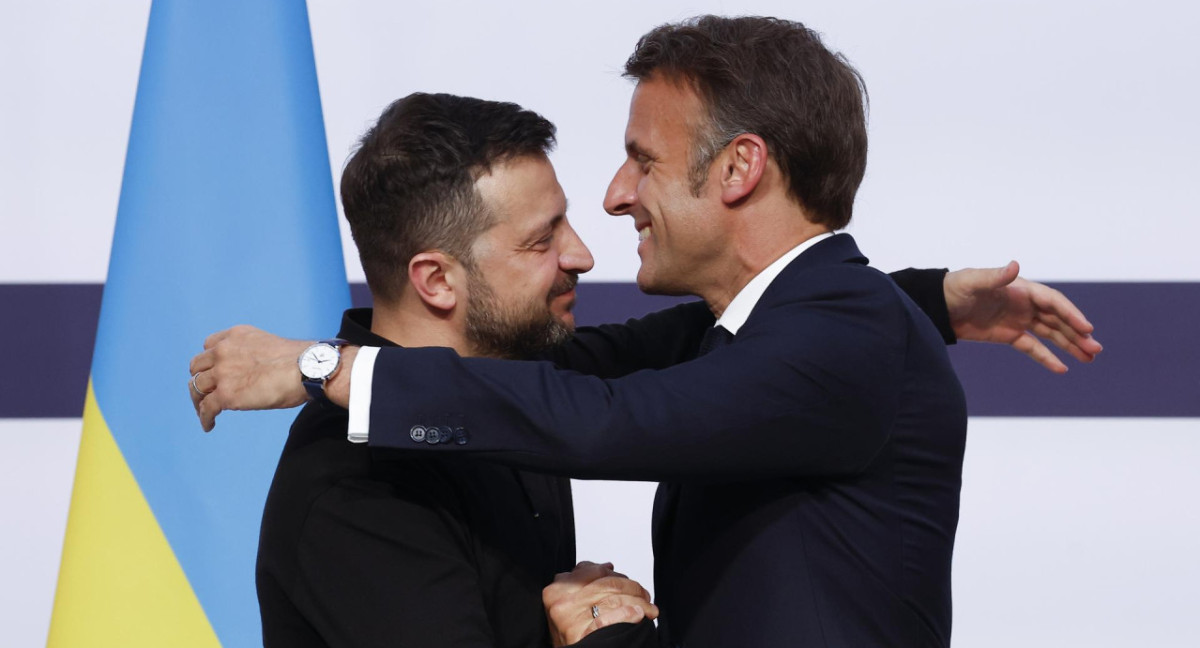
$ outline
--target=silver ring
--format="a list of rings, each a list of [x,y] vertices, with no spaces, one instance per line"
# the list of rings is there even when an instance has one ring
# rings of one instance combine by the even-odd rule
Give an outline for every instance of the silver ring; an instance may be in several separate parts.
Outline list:
[[[599,618],[600,614],[600,613],[598,605],[594,605],[591,607],[591,611],[593,619]]]
[[[189,383],[193,391],[202,398],[206,396],[209,392],[203,392],[199,390],[196,384],[196,379],[200,372],[196,372],[192,377]]]

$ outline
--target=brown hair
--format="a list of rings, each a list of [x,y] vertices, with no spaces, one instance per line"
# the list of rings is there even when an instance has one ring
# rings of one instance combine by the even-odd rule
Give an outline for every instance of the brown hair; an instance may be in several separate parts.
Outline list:
[[[827,50],[817,33],[799,23],[768,17],[729,18],[708,15],[657,27],[642,37],[625,65],[625,76],[641,81],[657,76],[669,81],[687,83],[697,92],[708,112],[708,125],[693,136],[692,191],[698,194],[713,158],[740,133],[755,133],[767,143],[769,153],[787,179],[790,193],[807,211],[810,219],[833,229],[844,228],[851,218],[855,194],[865,172],[867,145],[865,117],[866,89],[861,77],[842,55]]]
[[[417,253],[435,248],[451,255],[469,267],[473,266],[470,250],[475,239],[492,225],[492,219],[475,188],[475,180],[497,163],[524,156],[548,154],[555,144],[555,126],[543,117],[518,105],[444,94],[415,93],[394,102],[383,111],[377,123],[366,132],[344,170],[341,181],[341,199],[374,299],[393,300],[398,297],[407,277],[406,266]]]

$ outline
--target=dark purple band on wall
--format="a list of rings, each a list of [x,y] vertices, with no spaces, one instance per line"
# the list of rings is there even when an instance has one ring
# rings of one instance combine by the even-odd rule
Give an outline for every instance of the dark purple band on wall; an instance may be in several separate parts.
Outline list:
[[[1062,291],[1088,316],[1104,349],[1095,362],[1086,366],[1060,353],[1070,370],[1066,375],[1053,375],[1022,355],[1000,345],[961,343],[951,349],[951,356],[967,396],[969,414],[979,416],[1200,417],[1200,336],[1196,335],[1200,317],[1200,283],[1063,283],[1052,285]]]
[[[1106,349],[1093,365],[1082,365],[1073,359],[1065,360],[1072,370],[1063,377],[1051,374],[1021,355],[1003,346],[963,343],[951,348],[951,356],[965,389],[971,416],[1199,417],[1200,410],[1200,335],[1195,334],[1200,317],[1200,283],[1056,283],[1089,317]],[[0,339],[6,341],[6,368],[0,380],[0,418],[69,418],[81,416],[103,286],[98,284],[0,284]],[[580,283],[576,317],[580,325],[621,321],[686,299],[645,296],[631,283]],[[370,296],[364,284],[350,285],[355,306],[370,305]]]

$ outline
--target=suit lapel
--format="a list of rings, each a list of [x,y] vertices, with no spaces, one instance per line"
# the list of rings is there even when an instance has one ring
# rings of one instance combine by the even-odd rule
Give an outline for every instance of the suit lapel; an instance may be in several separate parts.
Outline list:
[[[797,280],[795,276],[811,268],[848,263],[866,265],[870,262],[859,250],[854,240],[849,234],[840,233],[821,241],[802,253],[784,268],[768,287],[752,310],[747,322],[755,318],[757,314],[773,305],[777,300],[790,298],[790,284]]]
[[[658,594],[659,606],[672,598],[667,584],[676,582],[669,563],[672,530],[675,525],[675,519],[682,487],[676,483],[661,483],[656,492],[652,517],[652,545],[655,557],[654,566],[655,587]],[[734,336],[722,326],[715,326],[706,331],[698,349],[697,358],[718,348],[732,343]]]
[[[676,526],[676,517],[682,488],[681,484],[664,482],[659,485],[654,502],[652,522],[652,544],[654,552],[654,576],[657,604],[665,609],[670,607],[673,596],[671,588],[679,576],[673,568],[671,547],[673,530]],[[812,267],[842,263],[856,263],[865,265],[868,261],[858,249],[852,237],[847,234],[838,234],[816,244],[801,254],[787,266],[771,284],[751,312],[751,318],[761,309],[767,307],[793,278],[795,274]]]

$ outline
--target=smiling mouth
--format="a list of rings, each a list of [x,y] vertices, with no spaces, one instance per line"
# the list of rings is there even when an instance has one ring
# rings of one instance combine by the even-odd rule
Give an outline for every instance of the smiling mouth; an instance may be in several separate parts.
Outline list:
[[[638,237],[639,243],[647,240],[650,236],[650,227],[648,225],[638,230]]]

